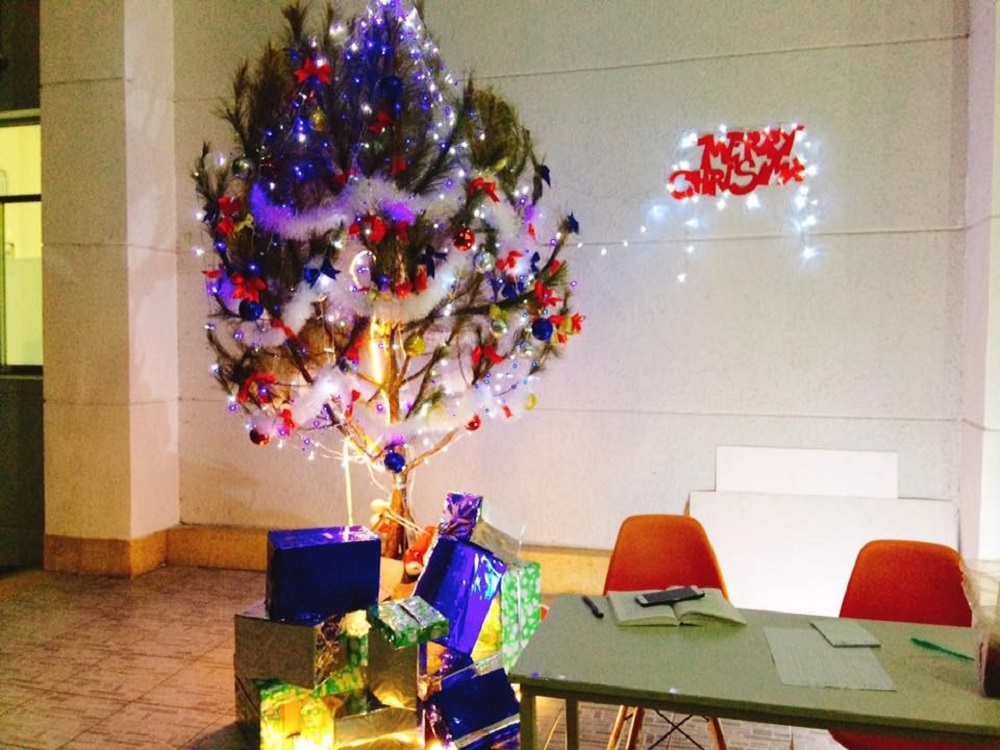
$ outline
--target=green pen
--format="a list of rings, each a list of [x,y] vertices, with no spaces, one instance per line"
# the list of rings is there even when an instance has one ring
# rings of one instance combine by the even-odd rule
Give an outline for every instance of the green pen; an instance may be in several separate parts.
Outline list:
[[[931,650],[946,654],[965,660],[974,660],[974,657],[967,654],[914,636],[910,639],[913,644]]]

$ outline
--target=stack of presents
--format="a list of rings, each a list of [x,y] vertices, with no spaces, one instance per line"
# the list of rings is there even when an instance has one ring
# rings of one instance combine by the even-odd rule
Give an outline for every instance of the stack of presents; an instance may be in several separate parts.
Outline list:
[[[541,588],[539,564],[519,559],[520,539],[489,522],[481,496],[454,494],[448,496],[436,536],[416,584],[401,598],[380,598],[380,538],[367,528],[356,526],[269,532],[265,601],[235,617],[235,661],[237,718],[246,735],[266,750],[443,747],[465,748],[516,747],[519,726],[518,701],[506,673],[541,622]]]

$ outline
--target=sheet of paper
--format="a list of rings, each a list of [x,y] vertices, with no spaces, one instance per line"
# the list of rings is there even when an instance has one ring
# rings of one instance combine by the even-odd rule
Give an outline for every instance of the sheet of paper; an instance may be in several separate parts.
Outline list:
[[[819,619],[813,620],[809,623],[819,631],[830,645],[837,647],[877,647],[881,643],[859,623],[850,620],[836,619]]]
[[[783,684],[800,686],[892,691],[896,689],[894,684],[879,662],[872,649],[864,648],[837,648],[830,645],[816,629],[765,628],[765,632],[773,660]]]

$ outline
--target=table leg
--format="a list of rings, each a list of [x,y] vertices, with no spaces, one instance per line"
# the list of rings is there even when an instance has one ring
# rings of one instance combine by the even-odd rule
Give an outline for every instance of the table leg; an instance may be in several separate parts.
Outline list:
[[[520,692],[520,750],[536,750],[537,746],[536,734],[537,730],[536,699],[534,693],[521,685]]]
[[[566,746],[567,750],[578,750],[579,746],[579,724],[578,701],[566,698],[565,702],[566,720]]]

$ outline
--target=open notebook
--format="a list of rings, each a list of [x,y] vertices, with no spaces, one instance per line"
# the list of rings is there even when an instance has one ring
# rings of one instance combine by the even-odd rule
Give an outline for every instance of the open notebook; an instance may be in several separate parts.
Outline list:
[[[703,588],[705,594],[702,598],[683,601],[671,605],[666,604],[644,607],[635,602],[636,594],[649,593],[648,591],[633,591],[609,592],[607,596],[613,616],[619,626],[675,625],[702,625],[715,622],[746,624],[745,618],[722,594],[721,590],[714,588]]]

